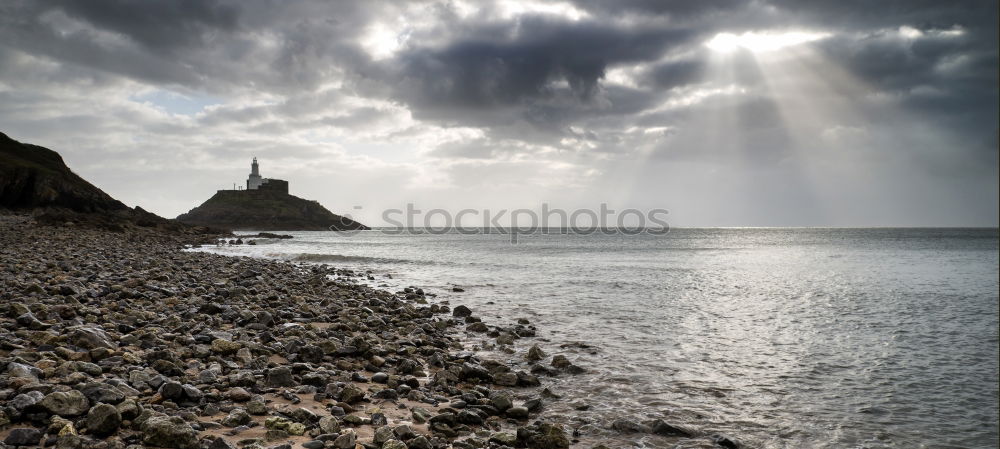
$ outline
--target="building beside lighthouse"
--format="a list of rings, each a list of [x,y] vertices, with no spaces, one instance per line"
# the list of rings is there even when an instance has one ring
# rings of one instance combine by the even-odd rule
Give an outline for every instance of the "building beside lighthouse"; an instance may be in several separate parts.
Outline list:
[[[256,157],[254,157],[251,166],[251,172],[248,177],[246,183],[246,190],[250,191],[257,190],[275,191],[287,194],[288,192],[288,181],[269,178],[262,178],[259,171],[259,165]]]

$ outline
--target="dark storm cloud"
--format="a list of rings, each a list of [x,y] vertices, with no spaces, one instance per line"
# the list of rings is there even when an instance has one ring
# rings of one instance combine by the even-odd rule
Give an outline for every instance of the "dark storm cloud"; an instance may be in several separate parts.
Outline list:
[[[657,65],[648,71],[645,76],[647,82],[659,89],[668,89],[693,83],[703,78],[706,68],[706,64],[704,60],[693,58],[689,58],[681,60],[665,62]]]
[[[951,82],[958,86],[972,83],[980,87],[987,87],[996,79],[996,53],[989,51],[989,46],[966,35],[965,31],[960,28],[955,30],[945,29],[929,29],[927,33],[936,33],[913,38],[901,37],[894,29],[892,34],[880,33],[857,40],[850,37],[832,38],[818,45],[824,55],[846,68],[853,74],[879,90],[903,90],[923,85]],[[963,34],[958,36],[941,35],[950,31]],[[955,63],[955,69],[947,69],[948,62]]]
[[[277,6],[268,2],[102,0],[90,2],[51,0],[40,2],[12,2],[3,7],[5,35],[14,46],[61,60],[155,83],[166,83],[190,89],[224,91],[252,86],[281,92],[313,88],[332,76],[347,76],[356,91],[407,103],[417,117],[448,123],[490,127],[493,119],[501,126],[525,120],[561,133],[568,122],[589,114],[600,116],[610,110],[623,112],[612,102],[594,102],[595,95],[608,87],[605,78],[610,68],[637,63],[652,63],[641,75],[637,95],[653,98],[668,90],[701,81],[705,68],[705,52],[699,44],[717,32],[794,25],[831,30],[837,35],[820,44],[820,50],[876,89],[905,91],[920,86],[953,85],[950,92],[996,90],[995,2],[899,2],[681,1],[574,2],[591,16],[577,21],[551,15],[529,14],[503,19],[487,15],[433,32],[435,45],[412,41],[389,60],[375,62],[361,50],[358,40],[367,22],[400,13],[392,4],[287,2]],[[135,46],[110,45],[89,32],[60,30],[44,15],[56,10],[96,28],[124,36]],[[905,25],[928,31],[961,28],[965,34],[959,39],[938,39],[930,34],[909,44],[887,33]],[[941,61],[960,56],[965,58],[963,70],[942,74]],[[458,20],[453,10],[436,3],[427,13],[440,19]],[[658,62],[663,55],[686,51],[690,54],[678,60]],[[629,14],[646,18],[647,22],[622,19]],[[271,44],[261,42],[263,34],[272,36]],[[941,101],[942,108],[956,100]],[[661,16],[665,21],[648,21]]]
[[[227,33],[236,30],[239,14],[238,5],[223,4],[216,0],[103,0],[85,1],[63,0],[43,0],[41,4],[63,10],[69,15],[81,18],[95,26],[127,36],[150,50],[168,53],[180,48],[208,43],[212,35],[220,32]]]
[[[820,27],[826,26],[842,29],[864,30],[902,24],[907,24],[921,28],[947,28],[957,24],[972,28],[986,30],[991,28],[995,29],[997,2],[990,0],[965,0],[949,1],[927,0],[888,0],[875,2],[864,0],[825,1],[821,0],[770,0],[765,2],[787,12],[789,17],[799,23]]]
[[[516,23],[516,36],[508,40],[486,40],[479,36],[454,42],[441,49],[416,49],[401,56],[403,76],[416,79],[417,102],[424,106],[488,107],[522,102],[527,99],[544,98],[553,94],[552,83],[565,80],[575,96],[583,100],[591,98],[610,65],[623,63],[655,60],[673,48],[689,43],[698,32],[688,29],[628,28],[587,21],[573,23],[536,16],[523,18]]]
[[[267,0],[253,1],[149,1],[108,0],[80,2],[55,0],[38,2],[14,0],[0,4],[0,44],[33,55],[174,89],[225,94],[250,89],[269,91],[281,94],[313,89],[331,75],[347,70],[360,70],[367,60],[354,41],[370,15],[379,12],[378,8],[360,9],[355,2],[295,2],[276,4]]]

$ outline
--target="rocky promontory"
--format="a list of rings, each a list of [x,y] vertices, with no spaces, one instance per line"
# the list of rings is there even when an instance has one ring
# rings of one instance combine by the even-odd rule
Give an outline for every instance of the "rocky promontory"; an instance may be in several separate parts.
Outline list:
[[[239,230],[322,231],[330,230],[343,231],[368,229],[368,227],[349,218],[332,213],[317,202],[297,197],[281,191],[259,190],[220,190],[203,204],[176,218],[180,222],[188,224]]]

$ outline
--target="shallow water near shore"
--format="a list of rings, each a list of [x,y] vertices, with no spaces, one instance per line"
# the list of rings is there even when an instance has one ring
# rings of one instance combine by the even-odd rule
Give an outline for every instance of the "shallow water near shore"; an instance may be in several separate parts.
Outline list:
[[[393,235],[371,230],[348,236],[330,232],[294,232],[291,240],[260,240],[258,245],[205,248],[216,253],[272,258],[373,271],[375,286],[419,286],[443,299],[471,306],[485,321],[508,322],[523,316],[538,326],[541,347],[565,353],[589,373],[546,380],[565,398],[548,409],[587,436],[615,435],[607,428],[612,419],[664,417],[702,432],[728,434],[753,447],[784,448],[995,447],[998,434],[998,278],[1000,254],[997,229],[756,229],[678,229],[664,235],[530,235],[511,245],[508,235]],[[675,447],[675,442],[637,434],[629,437],[637,447]],[[461,286],[466,292],[451,293],[452,286]]]

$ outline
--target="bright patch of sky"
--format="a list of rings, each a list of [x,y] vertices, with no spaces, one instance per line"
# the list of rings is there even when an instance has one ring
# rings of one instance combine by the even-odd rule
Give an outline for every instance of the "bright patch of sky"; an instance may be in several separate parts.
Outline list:
[[[210,106],[222,104],[221,100],[217,98],[205,95],[187,95],[167,90],[159,89],[154,89],[129,98],[131,100],[140,103],[148,103],[170,114],[193,116]]]
[[[731,52],[741,48],[756,53],[769,52],[829,37],[831,33],[818,32],[798,31],[780,32],[765,31],[761,32],[746,32],[738,35],[731,33],[719,33],[704,45],[715,51],[725,53]]]

